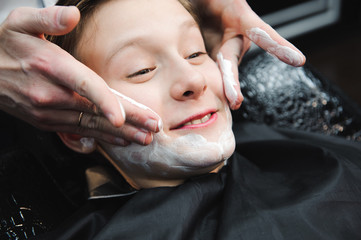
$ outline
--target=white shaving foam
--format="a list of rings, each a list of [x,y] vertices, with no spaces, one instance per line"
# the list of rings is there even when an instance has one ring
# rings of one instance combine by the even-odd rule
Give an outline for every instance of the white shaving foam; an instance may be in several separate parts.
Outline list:
[[[237,101],[238,95],[236,90],[237,84],[235,81],[234,76],[232,69],[232,65],[231,61],[224,59],[222,53],[217,53],[217,58],[219,62],[223,76],[223,80],[224,84],[225,94],[231,105],[235,105]]]
[[[232,118],[228,106],[224,106],[227,116],[227,126],[221,132],[217,141],[211,142],[201,135],[197,134],[189,134],[178,137],[172,137],[168,135],[162,130],[158,133],[154,135],[154,139],[151,144],[144,146],[132,143],[131,145],[124,147],[101,143],[102,147],[115,163],[122,167],[127,172],[137,171],[140,168],[150,175],[148,176],[168,177],[172,178],[186,174],[192,175],[201,172],[203,167],[207,167],[214,166],[229,158],[233,153],[235,145],[235,141],[232,129]],[[118,96],[141,108],[150,110],[156,114],[153,110],[134,100],[124,96],[115,90],[111,90]]]
[[[279,44],[271,38],[269,34],[263,30],[259,28],[253,28],[251,29],[246,31],[247,37],[252,41],[258,45],[264,47],[266,46],[266,51],[270,53],[270,54],[279,58],[283,61],[294,66],[301,66],[303,62],[303,57],[296,51],[288,47]]]
[[[83,150],[93,150],[95,147],[95,142],[94,138],[90,138],[82,137],[80,140],[80,142],[82,145]]]

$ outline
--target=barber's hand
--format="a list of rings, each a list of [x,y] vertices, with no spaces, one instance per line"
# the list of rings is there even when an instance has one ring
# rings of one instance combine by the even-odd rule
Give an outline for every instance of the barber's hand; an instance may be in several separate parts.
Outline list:
[[[146,145],[152,141],[152,132],[159,131],[159,118],[152,112],[138,108],[130,103],[116,97],[108,88],[103,79],[59,47],[45,40],[44,34],[59,35],[68,33],[75,27],[79,20],[80,14],[76,7],[61,7],[56,6],[44,9],[20,8],[13,11],[0,27],[0,109],[29,123],[43,130],[75,133],[88,137],[92,137],[119,145],[126,145],[132,142]]]
[[[250,46],[250,40],[257,45],[278,58],[282,61],[293,66],[300,66],[304,65],[306,59],[302,53],[290,43],[282,37],[270,26],[263,21],[249,6],[246,0],[194,0],[194,2],[202,12],[201,23],[202,27],[206,30],[205,34],[208,46],[214,59],[218,53],[222,53],[224,60],[231,61],[234,80],[233,85],[237,94],[237,98],[226,93],[231,109],[235,109],[239,108],[243,99],[239,88],[238,73],[238,66],[243,56]],[[217,61],[220,62],[220,56]]]

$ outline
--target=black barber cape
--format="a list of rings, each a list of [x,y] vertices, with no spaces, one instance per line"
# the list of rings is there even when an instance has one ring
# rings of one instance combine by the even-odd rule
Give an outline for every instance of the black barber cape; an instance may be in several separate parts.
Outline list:
[[[51,233],[44,235],[44,239],[81,239],[172,240],[210,239],[231,240],[242,239],[251,240],[270,239],[284,240],[303,239],[309,240],[316,239],[361,239],[361,143],[346,141],[342,139],[309,133],[285,130],[273,129],[263,126],[242,123],[234,127],[237,143],[236,153],[228,160],[228,164],[217,174],[208,174],[190,179],[179,187],[164,187],[142,190],[129,196],[91,200],[72,218]]]

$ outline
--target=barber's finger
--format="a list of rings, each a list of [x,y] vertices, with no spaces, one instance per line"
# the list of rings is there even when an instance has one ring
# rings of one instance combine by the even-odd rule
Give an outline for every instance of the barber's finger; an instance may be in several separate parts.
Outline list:
[[[127,124],[125,124],[120,128],[122,128],[121,130],[124,135],[123,137],[116,137],[112,134],[103,133],[98,131],[96,131],[93,129],[80,129],[78,132],[79,135],[93,137],[100,140],[105,141],[112,144],[121,146],[125,146],[134,143],[145,146],[150,144],[153,140],[153,134],[149,132],[139,129]]]
[[[32,61],[33,68],[41,70],[44,75],[49,77],[52,81],[61,86],[63,86],[73,91],[86,98],[97,106],[96,110],[103,113],[115,127],[121,126],[125,120],[125,114],[124,109],[121,104],[113,94],[112,94],[104,80],[93,71],[83,64],[75,59],[73,56],[54,45],[47,43],[50,46],[39,51],[42,61]]]
[[[131,144],[131,142],[127,141],[126,140],[119,137],[116,137],[113,135],[105,133],[102,133],[93,129],[83,130],[85,131],[78,131],[81,132],[81,135],[73,133],[76,132],[73,127],[60,125],[58,126],[53,126],[57,128],[57,132],[69,133],[79,137],[79,139],[83,137],[90,138],[91,138],[109,143],[114,145],[123,146],[127,146]]]
[[[72,134],[71,131],[64,130],[60,132],[69,133],[70,133],[74,136],[76,136],[80,139],[83,138],[96,139],[97,141],[101,141],[109,143],[113,145],[121,146],[123,147],[127,146],[131,144],[131,142],[130,142],[118,137],[114,137],[113,135],[101,133],[101,135],[99,132],[92,130],[88,130],[86,134],[78,135],[80,134]]]
[[[107,119],[101,116],[87,113],[80,113],[74,112],[73,116],[69,116],[70,121],[67,123],[72,127],[76,127],[74,132],[83,136],[89,137],[102,138],[103,135],[111,135],[113,136],[112,140],[116,140],[120,139],[124,140],[128,142],[134,142],[139,144],[144,145],[150,144],[152,140],[152,136],[151,132],[144,129],[138,128],[128,123],[123,124],[122,126],[117,128],[112,125]],[[102,140],[110,141],[106,139]]]
[[[62,123],[67,124],[72,124],[77,117],[76,115],[82,112],[92,115],[102,117],[102,112],[98,109],[94,103],[76,93],[69,94],[70,91],[66,91],[64,88],[63,94],[57,94],[57,101],[52,104],[48,103],[46,108],[51,109],[47,112],[42,108],[43,115],[52,116],[57,116],[51,124],[58,124]],[[159,132],[162,128],[162,122],[158,115],[151,111],[137,106],[127,101],[117,97],[118,101],[124,106],[124,110],[126,113],[126,122],[139,128],[144,129],[151,132]],[[109,131],[113,132],[112,127]],[[58,111],[62,111],[61,115]],[[58,101],[62,104],[60,106]],[[99,131],[103,131],[100,128]]]
[[[84,113],[80,121],[76,119],[76,123],[71,126],[76,126],[75,133],[88,137],[92,137],[104,140],[109,142],[110,140],[114,141],[116,145],[118,141],[121,144],[123,140],[127,142],[134,142],[141,145],[147,145],[151,143],[153,139],[153,136],[151,132],[141,129],[135,127],[127,123],[123,124],[120,128],[116,128],[113,126],[104,118],[100,116],[88,114]],[[111,138],[104,139],[105,134],[107,136],[112,135],[113,137]]]
[[[148,110],[138,108],[138,107],[131,105],[127,103],[123,103],[127,114],[126,117],[126,122],[127,124],[131,124],[137,127],[142,128],[154,133],[159,132],[162,128],[162,121],[152,112]]]
[[[114,126],[119,127],[125,122],[125,113],[123,107],[114,95],[110,91],[105,81],[92,70],[76,59],[71,55],[56,45],[47,41],[35,38],[35,41],[27,41],[27,47],[34,50],[36,54],[29,54],[25,51],[20,52],[19,56],[24,58],[23,66],[25,70],[31,69],[28,72],[38,74],[37,78],[44,78],[43,85],[39,90],[44,89],[38,93],[44,95],[46,100],[44,104],[48,101],[47,107],[57,103],[60,106],[53,106],[58,109],[62,106],[73,106],[70,101],[74,100],[74,94],[76,93],[88,99],[92,104],[87,103],[86,105],[91,106],[90,112],[94,110],[98,113],[104,114]],[[53,96],[49,96],[49,92],[54,92]],[[84,101],[79,102],[84,105]],[[96,108],[92,105],[95,104]],[[80,110],[76,108],[74,110]],[[46,85],[49,87],[44,87]],[[60,94],[62,92],[65,94]]]
[[[246,36],[253,42],[271,54],[275,56],[284,62],[293,66],[301,66],[305,64],[306,59],[302,52],[298,50],[295,46],[282,37],[270,26],[263,21],[249,6],[245,0],[238,0],[234,2],[235,7],[227,9],[227,10],[231,16],[237,16],[237,18],[225,17],[225,20],[229,26],[233,25],[234,27],[238,27],[239,34]]]
[[[150,108],[119,92],[114,89],[109,88],[121,103],[123,105],[126,112],[126,122],[147,130],[153,132],[157,132],[163,129],[163,124],[162,120],[158,114]]]
[[[90,101],[86,98],[76,93],[73,93],[73,97],[68,99],[67,102],[66,106],[68,107],[68,110],[76,110],[88,113],[95,115],[101,115],[100,109],[94,103]]]
[[[76,26],[79,21],[80,17],[80,12],[76,7],[72,6],[68,7],[60,6],[54,6],[42,9],[26,7],[18,8],[14,10],[10,13],[6,22],[9,24],[9,28],[14,31],[32,34],[35,35],[47,34],[54,35],[61,35],[65,34],[69,32]]]
[[[290,65],[297,67],[304,65],[306,60],[305,56],[296,48],[279,35],[275,30],[268,25],[260,27],[252,28],[246,31],[246,35],[249,39],[260,47],[276,57],[282,61]]]
[[[151,132],[134,126],[127,123],[118,128],[114,127],[107,119],[102,116],[92,114],[84,112],[80,112],[64,110],[46,110],[41,113],[38,113],[35,121],[40,129],[48,131],[66,132],[80,135],[86,137],[91,137],[105,141],[117,145],[127,145],[133,142],[142,145],[149,145],[153,140]]]
[[[160,131],[163,127],[163,123],[159,116],[155,112],[144,106],[138,103],[134,100],[121,94],[120,97],[117,95],[115,95],[120,105],[124,108],[123,110],[126,116],[126,122],[131,125],[155,133]],[[75,110],[82,111],[88,113],[92,115],[102,115],[102,112],[99,112],[97,106],[86,98],[74,93],[72,98],[68,98],[67,102],[67,106],[70,107],[69,110]],[[118,94],[120,93],[112,89],[112,94],[114,94],[113,90]]]
[[[218,64],[220,67],[222,74],[223,81],[225,94],[229,102],[230,108],[234,110],[238,109],[241,105],[243,100],[243,96],[241,92],[240,87],[238,76],[238,64],[239,60],[244,53],[243,49],[243,42],[242,38],[235,37],[225,41],[220,49],[220,52],[217,57],[218,59]]]

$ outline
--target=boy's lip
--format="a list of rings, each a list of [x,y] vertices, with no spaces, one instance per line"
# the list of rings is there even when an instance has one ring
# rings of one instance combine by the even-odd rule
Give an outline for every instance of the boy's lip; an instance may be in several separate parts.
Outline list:
[[[217,118],[216,110],[208,110],[201,113],[195,114],[185,119],[179,123],[175,125],[176,126],[170,128],[170,130],[189,129],[199,128],[201,127],[205,127],[214,122]]]

